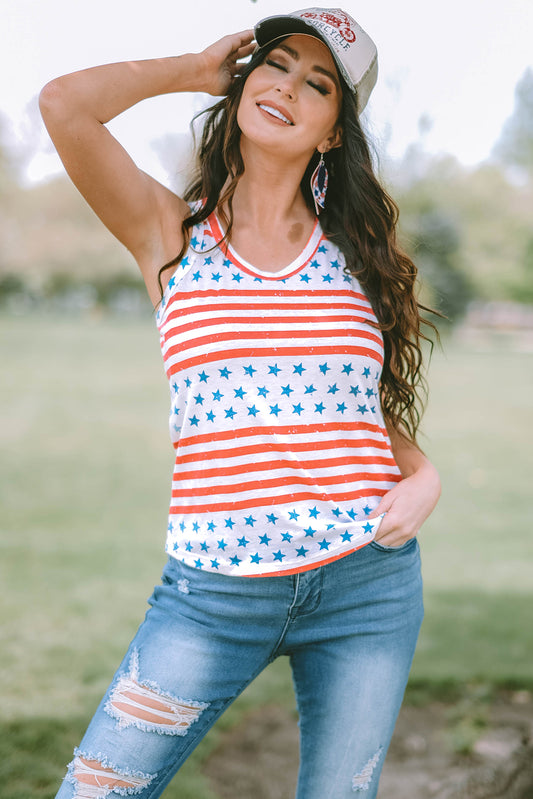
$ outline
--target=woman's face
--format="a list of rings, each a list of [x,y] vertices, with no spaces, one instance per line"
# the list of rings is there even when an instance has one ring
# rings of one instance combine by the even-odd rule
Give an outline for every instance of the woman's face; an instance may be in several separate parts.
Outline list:
[[[240,101],[237,119],[243,138],[291,158],[302,156],[307,162],[315,150],[325,151],[340,143],[340,129],[337,123],[342,103],[342,91],[336,67],[328,47],[316,38],[305,35],[294,35],[284,39],[266,56],[264,60],[247,78]]]

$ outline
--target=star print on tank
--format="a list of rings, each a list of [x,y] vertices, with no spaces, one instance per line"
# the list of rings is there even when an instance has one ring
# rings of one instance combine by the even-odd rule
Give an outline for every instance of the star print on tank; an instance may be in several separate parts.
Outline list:
[[[379,382],[383,360],[383,342],[373,310],[356,279],[344,272],[344,255],[322,233],[318,220],[304,249],[293,262],[276,273],[261,271],[245,261],[229,246],[217,244],[224,236],[215,213],[194,228],[189,249],[171,277],[157,315],[163,358],[171,392],[170,433],[176,456],[173,474],[166,551],[194,568],[234,575],[259,576],[295,573],[329,563],[372,541],[382,518],[369,518],[382,496],[402,478],[391,449],[379,402]]]

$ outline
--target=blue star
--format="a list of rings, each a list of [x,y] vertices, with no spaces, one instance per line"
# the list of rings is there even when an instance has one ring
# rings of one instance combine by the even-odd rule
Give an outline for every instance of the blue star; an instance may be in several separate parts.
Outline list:
[[[310,265],[313,268],[317,268],[317,270],[320,266],[320,264],[318,261],[314,260],[313,260]]]
[[[171,288],[173,288],[175,284],[175,278],[173,277],[172,276],[168,283],[168,287]]]
[[[347,510],[347,515],[353,520],[355,520],[355,517],[358,515],[354,508],[353,508],[348,511]]]
[[[267,534],[265,534],[259,537],[259,539],[260,543],[268,546],[269,543],[271,539]]]
[[[351,276],[345,274],[343,278],[344,282],[351,283]]]
[[[347,531],[345,531],[341,536],[341,538],[343,542],[348,542],[352,540],[353,534],[352,534]]]
[[[223,265],[227,268],[231,267],[232,263],[230,259],[226,259],[223,261]]]
[[[330,393],[334,395],[336,393],[340,390],[337,386],[336,383],[332,385],[331,384],[328,388],[328,392],[326,393]]]
[[[275,524],[277,521],[279,517],[278,517],[273,513],[271,514],[267,514],[266,517],[269,523]]]
[[[359,386],[351,386],[350,389],[350,393],[351,393],[356,397],[360,392]]]
[[[212,520],[207,523],[207,527],[209,532],[213,532],[214,531],[216,527],[215,523]]]
[[[218,559],[213,559],[215,560],[211,560],[211,567],[215,569],[217,569],[219,568],[219,564],[217,560]]]
[[[298,519],[300,514],[297,513],[296,510],[293,510],[289,512],[289,519],[296,520]]]
[[[331,523],[327,524],[327,531],[331,531],[329,530],[334,529],[335,525],[334,523]]]
[[[318,253],[325,253],[327,252],[327,248],[324,244],[320,245],[318,249]]]
[[[204,382],[207,383],[208,379],[208,375],[204,372],[206,371],[202,371],[198,376],[200,380],[200,382]]]
[[[213,411],[209,411],[206,415],[208,421],[213,422],[215,422],[214,421],[216,417]]]
[[[257,564],[263,559],[258,553],[255,553],[255,554],[251,556],[251,562]]]
[[[309,526],[308,528],[304,529],[304,531],[306,535],[306,537],[313,537],[316,530]]]
[[[249,542],[248,538],[247,540],[244,536],[242,537],[237,539],[238,541],[238,545],[239,547],[243,547],[245,548]]]
[[[193,549],[193,547],[190,541],[186,543],[185,547],[186,551],[191,552]]]
[[[318,542],[321,550],[329,550],[329,548],[331,544],[324,538],[321,542]]]
[[[229,409],[225,409],[225,418],[228,418],[233,419],[234,417],[237,413],[231,406]]]
[[[245,372],[246,373],[251,377],[253,377],[254,372],[258,371],[252,367],[254,366],[250,365],[248,366],[243,368]]]
[[[189,418],[192,427],[193,426],[198,426],[200,420],[194,414],[194,416]]]
[[[296,549],[297,556],[299,557],[303,557],[305,558],[309,550],[304,548],[303,545],[301,547]]]
[[[199,244],[199,242],[195,235],[191,240],[190,242],[193,248],[196,248]]]
[[[297,365],[293,365],[293,369],[295,374],[297,374],[302,375],[303,371],[305,371],[306,370],[302,363],[301,363]]]
[[[305,394],[310,394],[314,393],[317,389],[315,388],[313,384],[309,384],[311,385],[305,387]]]
[[[225,527],[231,529],[235,524],[235,523],[230,516],[229,518],[224,520],[225,522]]]
[[[224,396],[218,389],[214,392],[213,393],[213,400],[218,401],[220,401],[223,397]]]
[[[308,511],[311,518],[317,518],[320,513],[316,506]]]
[[[282,562],[282,561],[285,556],[286,555],[279,550],[277,552],[273,553],[274,557],[275,562],[276,560]]]
[[[365,392],[367,398],[374,396],[374,392],[372,389],[368,388],[367,388]]]
[[[359,412],[364,415],[365,412],[368,412],[368,408],[367,408],[366,404],[364,405],[358,405],[358,412]]]
[[[233,280],[239,283],[243,278],[243,276],[238,273],[232,273],[232,280]]]
[[[274,365],[269,365],[269,374],[274,374],[276,377],[281,370],[276,364]]]
[[[321,372],[325,375],[328,370],[329,372],[330,368],[327,363],[325,363],[321,365],[319,365],[319,368]]]
[[[201,274],[199,270],[193,274],[193,279],[196,283],[197,282],[200,280],[201,276]]]
[[[239,389],[234,389],[235,397],[235,398],[239,398],[244,399],[244,397],[246,393],[242,387],[237,388]]]
[[[363,510],[366,516],[367,515],[371,512],[371,508],[367,505],[363,508]]]
[[[221,278],[221,274],[217,272],[218,273],[212,273],[212,280],[216,281],[217,283],[219,282]]]
[[[199,559],[195,561],[195,567],[199,569],[202,569],[203,567],[202,561]]]
[[[203,541],[200,546],[201,550],[206,552],[207,553],[209,548],[207,544],[207,542]]]
[[[245,522],[247,526],[252,526],[252,528],[257,520],[251,515],[247,517],[245,517]]]
[[[365,367],[367,368],[363,369],[363,376],[368,377],[370,376],[370,369],[369,367]]]
[[[270,406],[270,413],[271,415],[275,415],[277,417],[281,411],[281,409],[277,404]]]
[[[322,414],[325,409],[326,406],[321,402],[321,403],[315,405],[315,412]]]
[[[369,533],[373,531],[373,525],[368,522],[363,526],[363,529],[365,533]]]
[[[172,385],[173,390],[177,393],[179,391],[179,387],[175,381]]]
[[[182,520],[179,525],[181,531],[184,532],[186,528],[186,526],[184,522]]]
[[[293,536],[288,532],[284,532],[286,533],[282,534],[282,540],[283,540],[290,543],[292,539]]]
[[[265,387],[259,387],[258,390],[258,395],[266,398],[266,397],[269,392],[269,390]]]
[[[198,522],[194,522],[192,525],[193,532],[198,533],[200,526]]]
[[[331,283],[333,280],[333,276],[328,274],[324,275],[322,275],[322,278],[323,282]]]
[[[330,264],[333,268],[338,269],[339,269],[340,265],[338,261],[336,260],[332,261],[331,260]]]
[[[343,511],[338,507],[332,510],[333,515],[334,515],[338,518],[342,515]]]
[[[227,369],[229,368],[225,367],[223,369],[219,369],[220,375],[222,377],[229,379],[229,376],[232,372]]]
[[[191,386],[191,382],[190,378],[186,378],[184,382],[187,387],[187,388]]]
[[[172,532],[173,530],[173,526],[172,522],[169,522],[167,528],[168,532]]]
[[[237,566],[242,562],[240,558],[239,559],[236,555],[231,558],[230,559],[230,563],[233,565]]]
[[[301,274],[300,276],[300,280],[306,283],[309,283],[311,279],[310,275],[306,274]]]
[[[344,402],[342,403],[338,403],[337,406],[337,412],[341,412],[343,414],[347,409],[347,407]]]
[[[252,415],[255,417],[259,412],[255,405],[251,406],[248,406],[248,415]]]
[[[179,546],[177,542],[174,542],[173,547],[173,551],[177,551],[179,548]]]
[[[185,267],[189,265],[189,261],[188,257],[184,257],[181,262],[183,270]]]
[[[174,408],[174,412],[173,410],[174,415],[179,415],[180,409],[178,408]]]
[[[293,405],[293,413],[300,415],[304,410],[303,406],[299,403],[297,405]]]
[[[224,539],[220,539],[217,543],[218,549],[220,549],[224,551],[227,545],[227,544]]]
[[[353,367],[351,363],[347,363],[349,364],[344,364],[343,367],[342,372],[347,374],[349,375],[352,370],[353,372]]]
[[[294,389],[291,388],[289,384],[286,385],[288,386],[282,387],[282,395],[290,396],[290,393],[294,392]]]
[[[200,404],[202,405],[204,400],[203,396],[200,393],[194,397],[196,404]]]
[[[213,260],[211,256],[209,256],[204,259],[204,265],[211,265],[213,264]]]

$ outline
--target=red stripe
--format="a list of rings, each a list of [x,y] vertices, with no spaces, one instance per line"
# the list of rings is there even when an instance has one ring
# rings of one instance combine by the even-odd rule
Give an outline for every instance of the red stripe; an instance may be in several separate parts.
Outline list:
[[[183,307],[172,311],[165,319],[165,324],[169,324],[171,320],[184,316],[200,314],[210,314],[214,312],[237,311],[257,312],[262,311],[266,313],[270,311],[290,311],[345,310],[366,312],[375,320],[370,304],[361,305],[350,302],[325,302],[321,303],[311,302],[312,296],[307,296],[307,302],[292,303],[239,303],[199,304]],[[190,298],[191,294],[186,296]]]
[[[350,289],[286,289],[280,287],[276,289],[215,289],[210,289],[172,293],[172,299],[183,300],[211,298],[218,299],[224,297],[231,297],[235,302],[235,298],[275,298],[279,299],[285,296],[291,298],[300,297],[310,299],[317,297],[324,297],[330,299],[334,297],[346,297],[355,298],[372,308],[364,294]]]
[[[169,378],[180,371],[209,363],[225,361],[232,359],[245,359],[265,357],[303,357],[307,355],[314,355],[321,356],[341,354],[338,346],[302,346],[300,347],[281,347],[260,349],[254,348],[252,352],[249,348],[223,350],[213,353],[208,353],[192,357],[169,366],[166,373]],[[369,357],[376,361],[379,365],[383,365],[383,356],[377,351],[362,347],[350,346],[343,346],[341,355],[348,355]]]
[[[267,452],[307,452],[311,453],[320,450],[333,450],[341,448],[349,448],[357,451],[361,448],[366,447],[374,449],[390,450],[388,442],[371,439],[344,439],[336,441],[297,442],[292,444],[274,443],[269,442],[241,447],[207,451],[185,455],[176,454],[176,466],[205,460],[209,461],[237,457],[242,458],[247,455],[259,454]],[[351,459],[353,463],[358,456],[354,456]],[[244,469],[248,468],[247,464]]]
[[[349,475],[340,475],[323,477],[317,476],[312,478],[299,475],[258,480],[233,484],[209,486],[195,486],[194,488],[172,489],[172,498],[195,496],[208,496],[244,493],[249,491],[262,490],[292,485],[298,486],[302,485],[309,486],[327,486],[351,483],[368,482],[392,482],[397,475],[385,473],[368,473],[362,472]]]
[[[338,504],[344,502],[353,502],[364,497],[380,497],[385,495],[389,489],[367,488],[355,491],[351,491],[343,493],[321,494],[310,492],[305,492],[282,495],[277,495],[270,497],[257,497],[239,501],[230,501],[211,503],[200,505],[171,505],[169,513],[175,515],[182,514],[213,513],[219,511],[236,511],[259,507],[273,507],[290,503],[295,504],[302,501],[310,500],[314,502],[319,501]],[[402,478],[398,476],[393,482],[398,482]]]
[[[175,326],[168,330],[163,336],[165,341],[171,340],[174,336],[182,334],[190,330],[196,330],[204,327],[226,325],[257,325],[266,324],[270,325],[279,324],[288,325],[286,324],[302,325],[317,324],[324,325],[328,323],[340,323],[344,326],[350,323],[364,324],[369,322],[364,317],[348,316],[328,316],[290,317],[284,316],[274,317],[267,315],[260,317],[238,317],[232,316],[215,318],[211,317]]]
[[[300,425],[286,425],[267,427],[260,426],[202,434],[182,438],[175,446],[180,448],[186,446],[199,445],[214,441],[224,441],[247,437],[284,435],[293,436],[301,434],[306,436],[329,432],[354,431],[363,431],[371,433],[376,433],[388,436],[386,428],[367,422],[329,422]]]
[[[278,469],[293,469],[310,470],[357,464],[364,465],[385,465],[391,467],[396,465],[393,458],[382,457],[345,456],[347,457],[326,458],[309,461],[279,460],[265,461],[246,464],[243,469],[242,463],[234,466],[226,467],[216,467],[209,469],[201,469],[185,472],[174,471],[173,482],[197,479],[206,479],[214,477],[223,477],[261,471],[272,471]]]
[[[343,340],[347,338],[365,339],[374,342],[380,346],[383,344],[381,338],[370,332],[362,330],[352,330],[348,328],[340,330],[299,330],[233,331],[214,333],[196,338],[189,338],[186,342],[169,347],[165,352],[165,360],[188,350],[221,342],[228,342],[249,340],[255,348],[255,341],[280,339],[285,341],[293,339],[309,339],[310,335],[314,338],[337,338]],[[340,344],[335,351],[339,352]]]

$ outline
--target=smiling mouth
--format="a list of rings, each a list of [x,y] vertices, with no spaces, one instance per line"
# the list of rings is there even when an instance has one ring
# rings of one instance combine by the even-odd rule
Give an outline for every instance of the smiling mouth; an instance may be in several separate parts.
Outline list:
[[[275,117],[283,122],[289,126],[293,126],[294,124],[291,120],[286,117],[282,112],[275,108],[269,105],[261,103],[257,103],[258,107],[262,110],[270,115]]]

